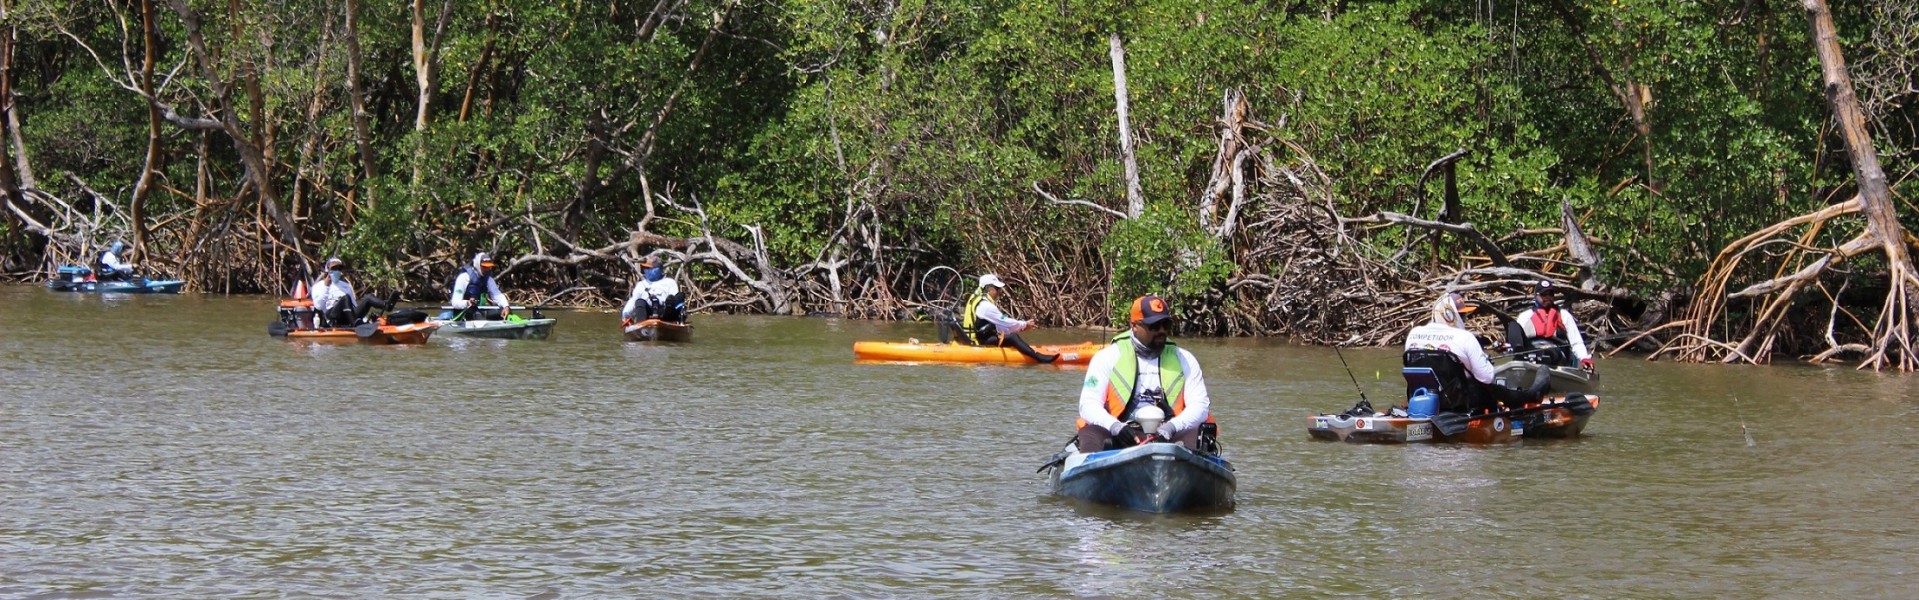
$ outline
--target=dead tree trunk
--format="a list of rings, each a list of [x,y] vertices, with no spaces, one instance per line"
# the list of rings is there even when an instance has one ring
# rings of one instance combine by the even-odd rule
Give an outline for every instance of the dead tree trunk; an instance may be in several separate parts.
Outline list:
[[[1134,140],[1130,126],[1128,93],[1123,45],[1118,33],[1112,33],[1109,39],[1114,78],[1117,119],[1125,181],[1125,186],[1128,204],[1127,213],[1128,218],[1137,218],[1143,213],[1144,200],[1135,153]]]
[[[1911,301],[1913,293],[1919,285],[1907,247],[1908,234],[1898,220],[1886,177],[1881,168],[1852,84],[1830,12],[1823,0],[1802,0],[1809,19],[1822,70],[1822,80],[1854,169],[1867,222],[1866,230],[1886,255],[1890,281],[1886,301],[1873,332],[1872,352],[1862,365],[1878,369],[1893,365],[1903,372],[1919,368],[1919,358],[1913,355],[1910,333],[1913,315]]]

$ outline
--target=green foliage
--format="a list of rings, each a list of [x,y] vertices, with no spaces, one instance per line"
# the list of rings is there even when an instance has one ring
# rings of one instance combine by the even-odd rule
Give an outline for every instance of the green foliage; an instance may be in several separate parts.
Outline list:
[[[1127,323],[1130,302],[1142,294],[1157,294],[1168,299],[1177,312],[1182,303],[1200,298],[1210,289],[1222,283],[1233,268],[1230,258],[1221,246],[1200,227],[1191,212],[1166,203],[1151,203],[1138,218],[1125,220],[1115,226],[1104,242],[1104,248],[1113,259],[1109,313],[1116,328]]]

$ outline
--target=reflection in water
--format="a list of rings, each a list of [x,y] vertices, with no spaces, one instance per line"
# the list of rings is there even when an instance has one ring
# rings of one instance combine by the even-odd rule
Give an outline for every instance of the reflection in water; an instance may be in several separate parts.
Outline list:
[[[493,596],[1203,597],[1447,596],[1560,597],[1906,597],[1919,530],[1907,516],[1919,507],[1901,467],[1919,458],[1919,412],[1911,378],[1796,366],[1753,368],[1605,360],[1605,401],[1584,438],[1488,448],[1354,446],[1308,440],[1306,417],[1352,405],[1356,394],[1333,353],[1254,340],[1181,340],[1203,360],[1239,485],[1236,509],[1214,515],[1138,515],[1056,499],[1036,467],[1070,435],[1080,371],[1038,367],[853,364],[852,341],[930,336],[925,324],[700,315],[694,344],[624,344],[611,313],[563,313],[551,341],[442,338],[422,347],[300,345],[265,336],[272,298],[79,296],[11,286],[0,293],[0,597]],[[1377,405],[1398,397],[1396,353],[1358,350],[1345,356]],[[1100,332],[1043,331],[1035,342],[1095,340]]]

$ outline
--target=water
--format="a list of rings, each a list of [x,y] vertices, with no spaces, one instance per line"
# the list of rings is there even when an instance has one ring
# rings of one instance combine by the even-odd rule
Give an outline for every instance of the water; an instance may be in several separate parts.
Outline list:
[[[854,365],[852,341],[932,336],[929,325],[699,314],[692,345],[623,344],[613,314],[562,312],[552,341],[434,340],[426,347],[314,346],[267,337],[272,298],[79,296],[0,286],[0,597],[1112,597],[1914,597],[1919,409],[1913,378],[1832,368],[1695,366],[1603,358],[1604,402],[1582,439],[1492,447],[1346,445],[1308,440],[1306,416],[1349,407],[1357,393],[1333,352],[1256,340],[1182,340],[1201,360],[1239,481],[1238,508],[1220,515],[1145,516],[1079,506],[1053,497],[1035,468],[1069,437],[1080,371],[1050,367]],[[1400,400],[1395,351],[1347,351],[1346,357],[1375,405]],[[1090,340],[1100,332],[1039,331],[1039,342]]]

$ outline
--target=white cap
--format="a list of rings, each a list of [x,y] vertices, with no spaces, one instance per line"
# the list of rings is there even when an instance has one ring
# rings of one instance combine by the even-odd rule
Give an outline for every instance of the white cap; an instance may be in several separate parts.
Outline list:
[[[981,288],[989,286],[1004,288],[1005,284],[994,274],[987,274],[980,277],[979,282]]]

